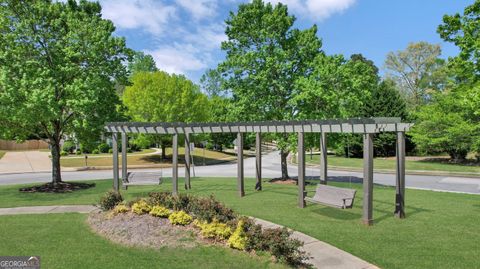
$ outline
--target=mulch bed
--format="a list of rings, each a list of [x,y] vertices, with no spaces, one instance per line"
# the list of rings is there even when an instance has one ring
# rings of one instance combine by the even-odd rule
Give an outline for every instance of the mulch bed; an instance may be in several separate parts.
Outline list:
[[[48,193],[67,193],[80,190],[88,189],[94,187],[95,187],[95,183],[87,183],[65,182],[61,182],[56,184],[50,183],[29,187],[21,188],[19,190],[20,192],[31,193],[39,192]]]
[[[170,224],[169,219],[155,217],[147,214],[139,215],[130,212],[119,214],[113,216],[108,213],[102,212],[96,212],[89,215],[87,222],[96,233],[112,241],[123,245],[139,247],[151,247],[157,249],[163,247],[171,247],[192,248],[196,247],[203,241],[192,224],[185,226],[178,226]]]

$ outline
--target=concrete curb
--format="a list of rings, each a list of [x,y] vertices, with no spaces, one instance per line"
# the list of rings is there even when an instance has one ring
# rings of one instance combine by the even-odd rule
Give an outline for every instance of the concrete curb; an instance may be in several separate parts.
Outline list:
[[[292,237],[304,243],[303,250],[307,252],[310,258],[308,262],[317,268],[338,269],[377,269],[380,268],[367,262],[349,253],[335,247],[329,244],[302,233],[294,231]],[[64,205],[60,206],[38,206],[26,207],[0,208],[0,216],[10,215],[33,214],[67,213],[88,213],[100,210],[95,206],[91,205]],[[253,218],[257,224],[261,224],[263,228],[282,228],[283,226],[264,220],[257,218]]]

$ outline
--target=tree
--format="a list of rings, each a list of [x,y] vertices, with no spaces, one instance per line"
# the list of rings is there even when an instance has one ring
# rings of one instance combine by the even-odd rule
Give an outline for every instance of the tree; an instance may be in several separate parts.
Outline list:
[[[126,87],[123,97],[123,101],[127,109],[127,113],[134,121],[155,122],[198,122],[207,121],[210,116],[209,103],[207,98],[204,94],[200,92],[199,87],[182,75],[169,74],[162,71],[154,72],[139,72],[133,75],[131,79],[133,85]],[[165,159],[166,146],[171,142],[166,136],[159,136],[162,149],[162,158]]]
[[[314,68],[310,75],[306,77],[299,78],[296,84],[296,88],[302,90],[292,100],[298,108],[300,118],[307,119],[366,117],[364,109],[371,102],[371,97],[372,93],[378,86],[379,78],[378,73],[378,69],[372,62],[359,54],[353,55],[347,60],[341,55],[328,56],[321,54],[316,57],[313,64]],[[360,136],[356,135],[337,135],[333,134],[329,136],[329,144],[335,146],[347,154],[356,156],[362,152],[362,141]],[[318,146],[318,141],[312,140],[314,146]]]
[[[452,91],[451,92],[439,93],[434,96],[435,101],[421,108],[417,115],[418,121],[411,132],[414,141],[419,149],[426,153],[438,153],[447,152],[454,161],[464,160],[474,144],[480,137],[480,129],[477,124],[473,124],[465,115],[466,111],[459,100],[458,92]]]
[[[444,66],[444,61],[438,58],[441,54],[441,49],[439,45],[433,45],[426,42],[420,42],[416,43],[410,43],[405,50],[396,52],[390,52],[387,56],[385,63],[385,67],[388,73],[399,85],[409,100],[409,105],[414,109],[423,104],[428,100],[431,92],[435,90],[442,89],[445,82],[443,66]]]
[[[408,115],[405,100],[398,90],[394,81],[387,79],[380,82],[378,86],[373,89],[371,101],[364,107],[366,117],[398,117],[405,121]],[[393,156],[396,154],[396,134],[392,133],[381,133],[375,135],[374,146],[375,155],[384,157]]]
[[[132,60],[128,64],[128,69],[131,75],[132,75],[138,72],[153,72],[158,71],[158,69],[154,60],[152,56],[144,53],[140,51],[136,51],[134,55]]]
[[[305,30],[292,29],[296,17],[289,16],[287,6],[280,4],[273,6],[260,0],[255,0],[250,3],[240,5],[237,13],[231,12],[229,17],[226,21],[227,28],[226,33],[228,40],[222,42],[222,48],[226,53],[226,60],[219,65],[219,71],[225,79],[224,89],[228,90],[234,104],[231,111],[234,119],[241,120],[287,120],[294,119],[299,111],[289,102],[296,93],[294,85],[298,78],[308,75],[311,69],[310,63],[320,51],[321,43],[316,35],[317,27],[315,26]],[[282,135],[278,137],[281,153],[282,179],[288,178],[287,159],[290,149],[288,135]]]
[[[116,111],[120,103],[114,88],[115,81],[125,81],[127,72],[122,62],[129,60],[130,50],[126,48],[124,39],[112,35],[115,29],[111,21],[102,19],[100,4],[86,1],[53,2],[48,0],[34,1],[26,1],[4,0],[0,5],[0,120],[6,128],[2,130],[2,136],[14,139],[24,139],[29,133],[39,136],[46,136],[51,147],[52,163],[52,183],[57,186],[61,181],[60,158],[60,142],[64,134],[74,133],[79,137],[90,136],[96,133],[98,138],[105,122],[116,119],[117,115]]]

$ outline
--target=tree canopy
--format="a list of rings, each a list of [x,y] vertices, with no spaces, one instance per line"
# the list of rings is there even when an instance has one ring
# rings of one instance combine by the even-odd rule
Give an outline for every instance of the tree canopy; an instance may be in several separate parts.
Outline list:
[[[405,50],[396,52],[390,52],[387,56],[385,63],[388,75],[396,81],[401,88],[408,100],[411,108],[415,109],[427,102],[432,91],[438,90],[443,88],[444,81],[446,75],[443,68],[444,64],[444,60],[440,59],[441,49],[439,45],[435,45],[424,42],[410,43]]]
[[[222,48],[226,53],[226,60],[219,64],[219,70],[224,80],[223,88],[228,91],[234,103],[231,112],[237,120],[281,120],[294,119],[299,111],[289,102],[296,93],[295,88],[295,81],[300,77],[306,76],[311,70],[311,62],[320,51],[321,43],[316,34],[317,29],[315,25],[308,29],[300,30],[293,28],[295,17],[288,14],[287,6],[280,3],[274,5],[259,0],[255,0],[250,3],[240,5],[237,13],[231,12],[229,17],[226,21],[226,34],[228,39],[222,43]],[[286,166],[286,158],[288,154],[287,144],[280,143],[282,162],[282,178],[288,177]],[[287,137],[279,137],[280,142],[285,141]]]
[[[115,29],[111,21],[102,19],[100,5],[94,2],[84,1],[53,2],[49,0],[35,1],[24,1],[4,0],[0,6],[0,122],[6,128],[0,128],[1,135],[7,138],[22,139],[31,134],[47,137],[52,149],[53,183],[61,182],[60,167],[60,142],[64,134],[74,134],[78,137],[99,136],[105,122],[117,119],[117,106],[121,105],[114,88],[115,81],[126,81],[127,72],[123,62],[129,60],[131,51],[126,48],[124,39],[112,35]]]
[[[154,72],[137,72],[131,78],[132,85],[126,87],[123,97],[123,101],[127,108],[127,114],[133,121],[154,122],[199,122],[208,121],[210,117],[210,111],[208,98],[200,91],[199,87],[182,75],[169,74],[162,71]],[[162,155],[165,159],[165,147],[171,142],[160,135],[159,137],[162,148]]]

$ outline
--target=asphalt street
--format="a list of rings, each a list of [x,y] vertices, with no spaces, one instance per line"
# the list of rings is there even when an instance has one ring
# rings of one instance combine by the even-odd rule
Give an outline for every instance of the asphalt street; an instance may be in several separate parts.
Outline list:
[[[434,190],[439,191],[462,192],[476,194],[480,194],[480,178],[474,178],[443,176],[411,175],[406,175],[406,188],[412,188]],[[51,178],[51,174],[46,172],[38,172],[34,173],[22,173],[0,174],[0,185],[49,182]],[[237,163],[230,163],[226,164],[205,166],[195,166],[195,176],[200,177],[236,177],[237,169]],[[91,171],[66,171],[62,173],[62,178],[67,181],[105,179],[112,179],[112,170],[93,170]],[[262,161],[262,178],[267,178],[281,177],[280,168],[280,157],[278,152],[272,152],[263,156]],[[361,172],[336,171],[330,169],[329,174],[329,180],[349,182],[361,182],[363,176]],[[379,184],[393,186],[395,185],[395,174],[374,173],[374,183]],[[244,160],[244,168],[245,177],[255,177],[255,158],[248,158]],[[161,169],[135,169],[135,171],[161,171],[163,177],[170,177],[172,173],[172,168],[165,168]],[[306,168],[306,177],[318,178],[319,174],[319,168]],[[292,165],[288,167],[290,176],[297,176],[297,167]],[[182,177],[184,173],[184,167],[179,167],[179,176]]]

